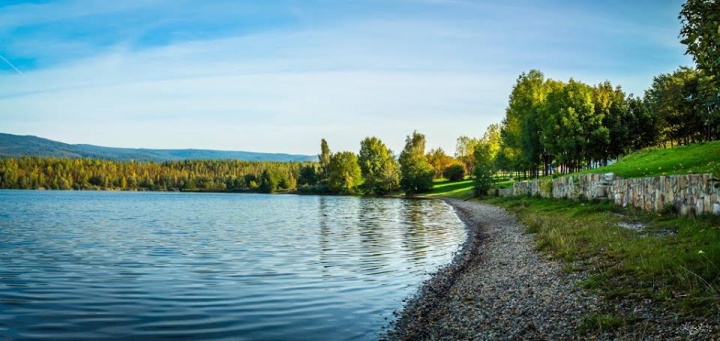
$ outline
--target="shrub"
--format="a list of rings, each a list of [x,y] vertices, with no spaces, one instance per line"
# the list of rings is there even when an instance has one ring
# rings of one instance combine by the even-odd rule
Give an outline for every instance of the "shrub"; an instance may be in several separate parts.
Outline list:
[[[465,176],[465,169],[463,165],[461,164],[456,163],[451,165],[444,170],[443,175],[444,177],[450,181],[456,181],[463,180]]]

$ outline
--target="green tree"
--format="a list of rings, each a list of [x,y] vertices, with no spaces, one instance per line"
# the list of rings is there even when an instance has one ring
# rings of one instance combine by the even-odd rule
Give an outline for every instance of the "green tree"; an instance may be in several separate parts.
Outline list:
[[[436,149],[432,149],[427,153],[426,158],[428,162],[434,170],[434,178],[441,178],[446,168],[453,164],[454,161],[453,158],[447,155],[441,147]]]
[[[245,187],[246,187],[251,190],[254,190],[258,188],[259,184],[258,178],[255,174],[249,173],[251,174],[246,174],[243,176],[243,180],[245,183]]]
[[[609,159],[616,159],[629,151],[631,147],[630,134],[631,125],[635,123],[634,119],[628,105],[627,98],[620,86],[613,88],[609,81],[607,81],[595,87],[595,108],[596,116],[602,117],[602,125],[607,131],[607,136],[601,139],[599,148],[595,147],[598,153],[596,160],[602,160],[605,165]]]
[[[320,168],[319,181],[322,182],[327,181],[329,176],[329,166],[331,159],[331,152],[328,145],[327,141],[323,138],[321,141],[321,153],[318,155],[319,159]]]
[[[407,195],[412,195],[427,192],[431,190],[434,173],[433,169],[427,161],[425,157],[425,145],[426,143],[425,136],[415,131],[412,135],[407,137],[404,149],[400,155],[399,160],[401,171],[401,178],[400,185]]]
[[[259,190],[264,193],[271,193],[276,192],[279,188],[281,177],[277,172],[266,169],[261,173],[260,179]]]
[[[664,74],[655,77],[651,86],[645,93],[645,100],[649,110],[653,112],[656,117],[655,123],[660,143],[674,145],[695,142],[703,137],[703,128],[705,124],[702,114],[704,111],[703,104],[692,99],[698,97],[700,89],[700,75],[697,70],[686,67],[682,67],[672,73]]]
[[[532,70],[527,73],[523,73],[519,76],[511,93],[506,114],[507,120],[506,124],[512,126],[512,130],[507,130],[506,134],[514,134],[506,141],[511,147],[519,150],[518,158],[515,160],[518,170],[529,171],[531,175],[536,176],[542,160],[543,151],[540,141],[540,129],[538,125],[538,110],[543,104],[547,95],[547,90],[543,73],[537,70]]]
[[[393,192],[399,190],[399,175],[397,162],[394,158],[392,152],[382,141],[375,137],[369,137],[361,141],[361,146],[358,161],[364,181],[363,188],[366,192],[381,195]]]
[[[627,125],[628,131],[628,137],[630,146],[630,150],[637,150],[652,146],[657,144],[658,135],[655,126],[655,116],[647,107],[645,102],[642,98],[631,95],[627,97],[628,111],[628,117],[630,121]]]
[[[476,196],[484,196],[488,194],[495,182],[494,175],[495,174],[494,163],[491,156],[491,149],[489,144],[484,143],[477,146],[474,151],[476,163],[474,174],[474,187]]]
[[[487,144],[491,157],[494,161],[501,148],[502,141],[501,132],[502,126],[499,124],[490,124],[487,128],[482,138],[482,143]]]
[[[686,53],[692,56],[699,70],[702,74],[700,93],[692,100],[702,106],[701,111],[704,121],[704,139],[720,139],[720,1],[714,0],[688,0],[683,5],[679,16],[682,26],[680,33],[682,44],[686,45]]]
[[[315,165],[308,165],[300,168],[298,180],[297,181],[298,185],[304,185],[313,186],[317,184],[318,180],[318,176],[317,171]]]
[[[589,160],[588,151],[594,138],[593,132],[601,126],[601,120],[594,116],[594,102],[593,98],[594,92],[593,88],[583,83],[571,79],[566,85],[560,84],[555,84],[553,89],[548,95],[546,102],[540,110],[541,142],[546,150],[559,163],[565,165],[567,170],[579,170],[585,160]]]
[[[686,53],[692,56],[698,68],[713,78],[716,82],[720,82],[720,1],[714,0],[688,0],[683,5],[679,16],[682,26],[680,33],[682,39],[681,43],[687,46]]]
[[[282,172],[280,175],[280,179],[279,188],[280,188],[284,190],[291,190],[297,188],[297,180],[293,175],[291,172]]]
[[[472,138],[463,135],[458,138],[456,144],[455,158],[459,161],[463,163],[467,171],[471,172],[474,166],[475,162],[473,155],[474,149],[476,145],[480,143],[479,139]]]
[[[362,175],[357,156],[351,152],[340,152],[332,155],[328,167],[329,176],[328,179],[328,187],[332,192],[342,194],[352,194],[356,193],[358,187],[362,182]]]

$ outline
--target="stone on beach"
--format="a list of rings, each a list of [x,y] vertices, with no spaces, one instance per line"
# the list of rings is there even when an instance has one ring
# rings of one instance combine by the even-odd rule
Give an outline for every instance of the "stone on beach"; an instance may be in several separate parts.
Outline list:
[[[533,235],[524,233],[525,228],[514,216],[503,209],[478,202],[446,199],[469,229],[468,238],[452,263],[437,272],[406,305],[383,339],[396,340],[459,340],[534,339],[547,340],[592,338],[602,340],[629,339],[670,339],[674,340],[697,339],[717,339],[720,334],[720,317],[710,317],[691,321],[679,319],[676,314],[648,300],[635,300],[631,298],[612,300],[594,295],[580,288],[579,283],[589,275],[585,272],[564,272],[560,262],[536,250]],[[626,326],[615,329],[580,331],[583,319],[607,312],[631,318]]]

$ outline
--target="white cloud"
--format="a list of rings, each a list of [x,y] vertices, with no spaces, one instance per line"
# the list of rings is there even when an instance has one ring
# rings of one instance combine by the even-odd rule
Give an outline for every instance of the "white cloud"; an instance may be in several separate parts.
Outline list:
[[[427,129],[427,137],[451,151],[460,126],[463,134],[480,135],[485,126],[500,119],[484,116],[480,109],[501,109],[513,74],[463,72],[463,65],[454,65],[448,51],[432,52],[430,47],[416,45],[423,39],[445,39],[452,34],[421,23],[390,23],[384,27],[378,22],[372,29],[350,26],[328,31],[312,31],[286,34],[274,33],[255,36],[183,43],[140,51],[122,50],[60,67],[28,73],[28,77],[0,83],[0,109],[18,130],[33,125],[30,132],[71,142],[169,148],[173,146],[313,153],[320,138],[335,136],[337,149],[355,149],[362,138],[369,135],[380,135],[400,141],[391,148],[400,149],[405,135],[416,129]],[[193,131],[210,131],[222,127],[235,127],[241,134],[210,133],[211,138],[187,140],[182,137]],[[390,39],[378,42],[372,38],[385,29]],[[91,127],[96,124],[105,128],[95,133]],[[129,141],[126,133],[137,130]],[[157,140],[158,134],[166,137],[165,141]],[[440,126],[453,129],[439,131]],[[411,35],[408,26],[415,28]],[[226,128],[217,131],[233,131]]]
[[[315,154],[321,137],[329,139],[332,150],[357,150],[361,139],[374,134],[399,152],[406,136],[416,129],[428,136],[428,146],[453,151],[456,138],[461,135],[480,136],[488,124],[500,122],[512,86],[519,73],[537,67],[549,77],[563,79],[572,76],[592,84],[607,79],[631,89],[643,89],[651,80],[651,76],[626,71],[624,58],[591,44],[592,40],[608,31],[583,28],[585,18],[572,18],[559,22],[563,12],[541,17],[529,10],[518,10],[515,21],[482,13],[464,13],[456,20],[440,20],[431,16],[420,18],[364,18],[337,24],[307,27],[301,30],[271,30],[189,41],[177,41],[157,46],[138,46],[129,40],[94,50],[92,42],[52,39],[44,40],[45,53],[81,49],[87,57],[62,60],[51,67],[26,72],[26,77],[0,74],[0,119],[5,132],[39,135],[73,143],[88,143],[112,146],[163,148],[207,148]],[[47,20],[47,8],[37,13],[18,15],[11,24],[0,24],[0,28]],[[81,15],[129,11],[133,8],[106,6],[94,1]],[[13,41],[14,48],[29,55],[44,53],[34,44]],[[462,1],[452,7],[487,10],[488,5],[475,7]],[[84,1],[69,1],[66,6],[77,6]],[[18,8],[9,13],[25,13]]]

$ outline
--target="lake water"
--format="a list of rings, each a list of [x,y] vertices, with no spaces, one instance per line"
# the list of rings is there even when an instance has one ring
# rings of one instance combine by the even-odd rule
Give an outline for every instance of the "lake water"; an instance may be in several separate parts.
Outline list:
[[[242,340],[375,340],[403,303],[434,270],[450,261],[467,234],[463,225],[449,206],[441,201],[281,195],[42,191],[0,191],[0,339],[219,339]]]

